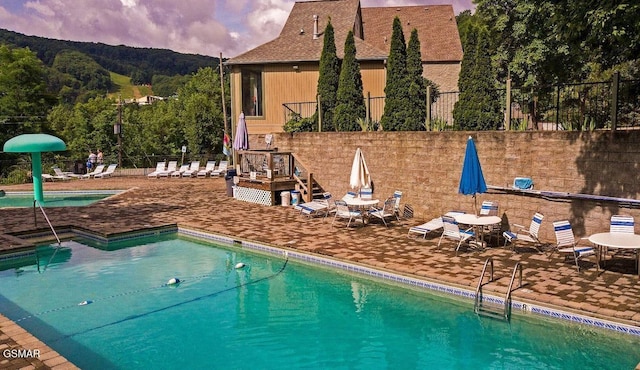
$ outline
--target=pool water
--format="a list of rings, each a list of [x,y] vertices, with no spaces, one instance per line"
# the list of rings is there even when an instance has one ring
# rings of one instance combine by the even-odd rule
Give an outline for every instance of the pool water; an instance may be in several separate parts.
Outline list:
[[[39,247],[36,260],[18,265],[0,265],[0,305],[2,312],[81,368],[120,369],[298,368],[313,369],[344,368],[372,369],[395,368],[463,369],[472,368],[541,369],[632,369],[640,362],[640,338],[528,315],[515,315],[510,323],[478,318],[473,312],[472,302],[427,293],[284,259],[229,247],[215,246],[178,236],[163,236],[152,239],[141,239],[105,246],[66,242],[58,252],[50,246]],[[173,276],[182,279],[179,285],[165,285]],[[237,262],[244,262],[245,268],[235,269]]]
[[[103,192],[99,193],[71,193],[65,192],[61,193],[51,192],[46,192],[44,195],[44,207],[73,207],[86,206],[115,194],[114,192],[107,193]],[[0,208],[10,208],[17,207],[22,208],[29,207],[33,207],[34,199],[32,193],[6,193],[6,195],[0,197]]]

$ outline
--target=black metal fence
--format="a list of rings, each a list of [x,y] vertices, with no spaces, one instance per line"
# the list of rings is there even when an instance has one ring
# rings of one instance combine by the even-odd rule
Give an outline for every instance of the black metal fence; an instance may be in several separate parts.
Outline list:
[[[511,88],[508,83],[505,88],[497,90],[504,114],[504,120],[497,128],[507,130],[560,130],[631,129],[640,128],[640,80],[623,80],[615,73],[610,81],[563,84],[530,88]],[[428,105],[427,109],[431,114],[424,126],[429,130],[445,130],[454,128],[453,110],[459,98],[459,92],[439,92],[436,101]],[[317,102],[285,103],[285,123],[294,117],[307,118],[314,114],[317,106]],[[384,97],[374,97],[368,96],[366,100],[367,108],[367,117],[370,122],[379,122],[384,110]]]

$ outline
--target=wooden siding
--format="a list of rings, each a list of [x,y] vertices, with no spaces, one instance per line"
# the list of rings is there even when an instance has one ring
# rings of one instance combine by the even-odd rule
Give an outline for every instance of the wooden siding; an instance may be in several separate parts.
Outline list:
[[[286,64],[268,65],[263,68],[263,98],[264,116],[256,117],[247,116],[246,120],[249,133],[254,134],[261,134],[282,132],[282,127],[286,119],[283,103],[291,103],[312,102],[316,100],[318,73],[318,68],[316,64],[306,63]],[[364,93],[370,92],[373,97],[383,96],[386,77],[386,70],[381,62],[363,62],[361,66]],[[241,101],[241,81],[240,66],[233,66],[231,76],[232,117],[234,125],[240,113]],[[298,67],[294,70],[294,65]]]

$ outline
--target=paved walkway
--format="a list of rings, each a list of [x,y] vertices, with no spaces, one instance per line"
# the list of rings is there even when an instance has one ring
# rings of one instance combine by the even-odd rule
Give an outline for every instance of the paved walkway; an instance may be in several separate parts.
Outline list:
[[[483,251],[467,250],[455,255],[453,242],[443,242],[442,248],[437,249],[438,235],[424,239],[407,237],[408,227],[422,220],[411,220],[393,224],[388,228],[378,224],[348,229],[342,226],[332,227],[330,220],[303,217],[290,207],[267,207],[239,201],[226,196],[226,186],[224,178],[204,179],[150,179],[139,177],[116,177],[99,180],[77,180],[44,184],[44,190],[125,189],[130,190],[88,207],[47,209],[47,213],[53,224],[58,227],[69,225],[85,227],[105,235],[148,227],[172,224],[310,252],[422,278],[474,289],[485,261],[490,255],[494,260],[497,281],[484,288],[486,292],[505,293],[515,264],[519,261],[523,266],[525,287],[512,292],[515,300],[530,301],[633,325],[640,326],[640,284],[632,259],[598,272],[592,259],[583,263],[583,271],[578,275],[574,265],[556,254],[550,258],[533,250],[522,249],[518,254],[504,248],[489,248]],[[0,209],[0,251],[24,247],[19,240],[6,234],[34,230],[34,218],[32,209]],[[31,184],[2,187],[6,191],[31,190]],[[46,228],[45,221],[39,216],[38,228]]]

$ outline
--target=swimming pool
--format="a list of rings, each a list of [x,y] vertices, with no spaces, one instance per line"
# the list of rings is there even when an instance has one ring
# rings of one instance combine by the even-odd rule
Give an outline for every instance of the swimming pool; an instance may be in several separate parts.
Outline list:
[[[637,337],[525,315],[515,316],[510,324],[479,318],[474,314],[471,302],[409,289],[327,268],[320,268],[296,261],[227,246],[217,246],[180,236],[166,235],[102,245],[87,241],[66,242],[57,252],[50,246],[39,247],[37,260],[5,268],[0,263],[0,305],[4,314],[81,368],[306,368],[549,368],[576,369],[595,368],[622,369],[633,368],[640,360]],[[183,280],[178,286],[165,284],[172,276]],[[237,262],[245,262],[245,268],[235,269]]]
[[[71,207],[86,206],[123,191],[99,190],[94,191],[52,191],[44,192],[44,207]],[[0,208],[8,208],[19,207],[17,208],[33,207],[33,192],[6,192],[5,196],[0,196]]]

